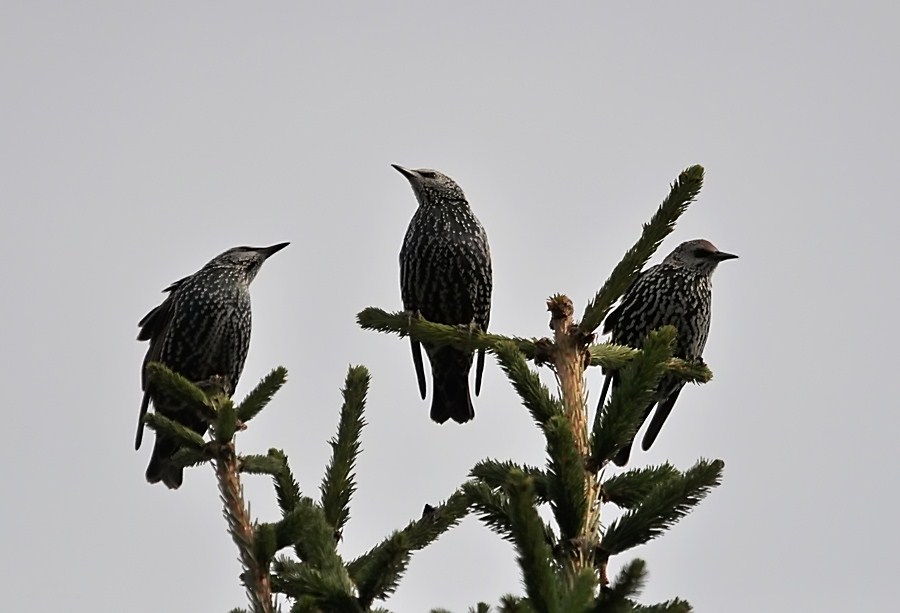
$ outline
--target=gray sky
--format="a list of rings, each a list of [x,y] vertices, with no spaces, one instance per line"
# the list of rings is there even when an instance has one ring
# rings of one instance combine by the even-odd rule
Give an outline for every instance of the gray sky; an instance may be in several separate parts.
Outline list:
[[[0,305],[0,335],[4,350],[0,554],[3,610],[222,611],[245,604],[234,547],[227,535],[211,470],[191,469],[180,492],[143,482],[150,449],[132,450],[145,345],[135,341],[137,320],[162,299],[160,290],[230,246],[293,242],[264,266],[254,285],[254,337],[239,396],[275,365],[288,367],[291,381],[239,442],[245,452],[284,448],[306,493],[316,495],[340,407],[339,389],[349,363],[365,363],[373,374],[355,501],[340,552],[350,559],[449,494],[483,457],[542,463],[543,442],[494,361],[489,361],[473,424],[436,426],[418,395],[407,342],[358,329],[354,315],[368,305],[400,309],[397,253],[416,202],[408,184],[389,164],[438,168],[459,181],[490,236],[495,273],[492,330],[531,337],[548,334],[544,299],[553,292],[569,293],[580,310],[635,238],[679,172],[694,162],[706,165],[707,186],[661,251],[698,236],[742,257],[717,271],[713,328],[705,356],[717,376],[709,386],[687,388],[652,452],[634,456],[635,465],[669,460],[686,469],[701,455],[726,461],[725,484],[667,535],[613,562],[613,573],[634,554],[648,560],[650,577],[642,602],[685,597],[700,611],[889,610],[896,602],[898,443],[893,357],[898,313],[895,184],[900,136],[897,26],[900,10],[892,1],[831,8],[819,3],[584,3],[568,9],[525,2],[374,6],[342,3],[53,3],[32,1],[0,4],[0,271],[6,291]],[[413,560],[405,580],[388,606],[400,613],[444,606],[456,611],[522,589],[512,549],[472,517]],[[269,480],[247,478],[253,513],[265,521],[278,517]],[[600,372],[589,373],[595,399]]]

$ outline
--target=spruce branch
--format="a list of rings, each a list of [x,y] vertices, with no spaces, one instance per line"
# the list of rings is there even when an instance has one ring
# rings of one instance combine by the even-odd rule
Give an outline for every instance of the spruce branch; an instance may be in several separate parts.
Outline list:
[[[165,400],[165,405],[175,411],[190,411],[200,414],[211,415],[212,405],[209,396],[223,387],[228,388],[229,384],[216,377],[209,380],[194,383],[159,362],[151,362],[146,365],[150,384],[158,398]],[[224,393],[229,393],[231,389],[223,389]]]
[[[314,598],[302,596],[295,599],[293,605],[290,610],[290,613],[321,613]]]
[[[606,405],[597,412],[592,430],[590,464],[592,470],[599,470],[625,445],[633,439],[640,426],[644,412],[654,399],[659,381],[666,372],[666,366],[671,356],[677,330],[671,326],[665,326],[648,335],[641,352],[623,369],[618,373],[619,381]]]
[[[712,380],[713,376],[712,372],[702,360],[694,361],[688,361],[677,358],[670,358],[667,362],[667,372],[681,379],[691,383],[702,384],[707,383]]]
[[[646,563],[640,559],[635,559],[630,561],[622,568],[614,581],[608,588],[604,589],[599,601],[609,608],[631,604],[627,601],[639,595],[645,585],[647,576]]]
[[[296,600],[303,607],[298,610],[319,612],[326,611],[336,613],[361,613],[366,610],[359,606],[354,596],[346,591],[341,582],[336,580],[332,575],[307,566],[302,566],[297,572],[288,576],[278,574],[277,579],[273,579],[273,583],[279,592],[304,595]]]
[[[671,186],[669,193],[649,222],[644,224],[641,237],[628,251],[598,292],[585,308],[580,327],[584,333],[590,333],[596,330],[614,304],[628,288],[634,278],[644,266],[667,235],[671,233],[677,220],[697,197],[703,185],[704,169],[699,165],[694,165],[683,171]]]
[[[283,470],[283,464],[276,459],[266,455],[251,454],[239,456],[238,463],[240,472],[250,474],[276,476]]]
[[[237,413],[230,399],[225,399],[218,405],[217,416],[213,432],[216,441],[223,444],[231,442],[238,428]]]
[[[529,360],[535,357],[535,341],[521,338],[486,333],[478,329],[465,326],[452,326],[430,322],[420,315],[407,312],[390,313],[374,307],[368,307],[357,314],[357,322],[364,329],[397,334],[402,338],[408,337],[437,346],[449,346],[466,351],[477,351],[482,349],[493,352],[498,344],[511,341]]]
[[[259,564],[269,565],[273,559],[279,547],[278,542],[277,525],[269,523],[256,523],[254,526],[254,534],[253,549],[255,558]]]
[[[238,420],[242,423],[246,423],[255,417],[271,400],[274,395],[284,384],[287,378],[287,370],[283,367],[278,366],[274,369],[260,381],[257,385],[242,401],[238,406],[236,410]]]
[[[591,366],[600,366],[606,370],[619,370],[628,365],[640,351],[626,346],[610,343],[594,344],[589,347]],[[692,362],[673,357],[669,359],[666,365],[668,373],[688,382],[702,384],[712,380],[713,374],[706,364],[701,361]]]
[[[590,366],[599,366],[604,369],[617,370],[624,367],[632,360],[639,350],[627,346],[606,342],[608,343],[593,344],[589,346],[588,350],[590,354]]]
[[[500,606],[499,613],[535,613],[535,609],[532,608],[526,599],[509,594],[500,597]]]
[[[196,466],[209,462],[212,458],[211,451],[208,445],[202,449],[190,448],[182,445],[171,457],[171,462],[175,465],[184,468]]]
[[[345,575],[343,563],[336,550],[333,528],[326,518],[322,508],[310,498],[303,496],[290,512],[286,513],[280,521],[275,524],[275,530],[277,541],[277,549],[293,546],[299,558],[309,566],[318,570]]]
[[[396,590],[401,576],[405,571],[407,566],[409,550],[404,535],[398,531],[392,534],[363,556],[351,562],[348,566],[348,571],[353,578],[358,590],[358,598],[361,603],[371,604],[374,600],[384,598]]]
[[[284,558],[278,558],[272,563],[273,575],[273,588],[281,593],[301,595],[294,598],[295,604],[291,611],[299,610],[319,613],[325,611],[337,613],[361,613],[366,610],[360,606],[352,592],[347,589],[347,584],[332,572],[324,572],[307,564],[300,564]]]
[[[202,381],[192,382],[160,363],[152,362],[148,364],[149,384],[156,402],[162,403],[170,410],[178,413],[187,412],[212,425],[219,418],[216,407],[228,401],[230,385],[225,377],[214,376]],[[177,440],[179,449],[174,460],[180,466],[184,467],[202,463],[210,459],[204,447],[206,442],[202,435],[185,426],[179,421],[156,412],[143,415],[143,422],[161,436]]]
[[[595,610],[594,604],[598,581],[597,576],[591,568],[584,567],[574,579],[563,596],[561,603],[560,610],[567,613],[588,613]]]
[[[370,607],[374,600],[385,598],[395,591],[414,551],[420,550],[435,541],[439,536],[458,523],[468,513],[467,496],[461,491],[457,491],[443,503],[435,507],[421,518],[410,523],[403,529],[396,532],[364,554],[347,565],[347,570],[357,588],[359,602],[365,608]]]
[[[353,471],[360,448],[360,435],[365,422],[363,416],[370,379],[367,369],[360,365],[349,369],[342,393],[344,400],[341,410],[337,436],[330,441],[332,456],[328,465],[320,488],[322,505],[326,519],[334,529],[335,536],[339,537],[349,517],[349,504],[356,487]]]
[[[158,433],[159,435],[171,438],[181,446],[196,450],[200,450],[204,449],[206,442],[202,436],[179,422],[175,421],[164,416],[156,412],[151,413],[147,413],[144,418],[146,425]]]
[[[267,563],[262,565],[255,555],[254,542],[254,533],[248,509],[243,498],[243,489],[240,482],[233,441],[219,446],[215,461],[216,475],[229,533],[237,546],[244,571],[241,576],[253,613],[275,613]]]
[[[531,606],[540,613],[562,613],[559,604],[559,579],[552,561],[552,551],[545,538],[544,525],[537,512],[532,482],[523,473],[514,471],[510,475],[506,491],[508,498],[509,518],[514,544],[518,554],[518,560],[522,573],[527,595]]]
[[[569,420],[563,415],[552,417],[545,428],[545,433],[547,440],[548,465],[547,482],[551,507],[560,532],[560,541],[565,543],[576,540],[583,536],[581,532],[584,524],[589,503],[585,491],[585,473],[583,456],[579,453]]]
[[[563,414],[563,408],[559,401],[552,397],[547,387],[542,384],[538,375],[528,367],[524,355],[513,342],[505,341],[498,344],[495,351],[498,362],[537,424],[542,428],[552,416]]]
[[[509,508],[507,498],[504,493],[496,491],[484,483],[471,481],[464,484],[462,489],[468,500],[470,506],[484,523],[502,538],[507,541],[514,542],[512,523],[509,517]]]
[[[669,478],[658,485],[646,495],[640,504],[612,522],[606,531],[600,544],[604,557],[616,554],[651,540],[673,525],[703,500],[710,490],[720,484],[724,463],[720,460],[701,460],[681,475]]]
[[[672,600],[659,604],[646,606],[634,605],[632,608],[633,613],[690,613],[694,610],[687,601],[676,598]]]
[[[301,490],[290,469],[287,456],[280,450],[272,448],[268,452],[267,456],[274,463],[280,464],[280,468],[277,473],[273,473],[273,478],[278,504],[284,516],[294,510],[305,499],[302,495]]]
[[[654,488],[670,479],[681,476],[681,472],[669,463],[665,463],[661,465],[630,470],[626,472],[618,474],[603,482],[602,487],[603,499],[625,509],[630,509],[639,505]]]
[[[493,489],[484,483],[476,481],[470,481],[465,483],[462,488],[468,502],[468,507],[476,513],[481,521],[502,538],[512,543],[516,542],[514,538],[507,492],[508,478],[499,491]],[[555,549],[559,540],[550,526],[542,522],[545,541],[551,549]]]
[[[541,503],[549,501],[549,486],[547,474],[542,470],[536,467],[516,464],[510,461],[502,461],[486,459],[477,463],[471,470],[469,476],[479,481],[494,490],[498,490],[505,486],[508,480],[510,471],[515,470],[521,471],[532,480],[537,501]]]

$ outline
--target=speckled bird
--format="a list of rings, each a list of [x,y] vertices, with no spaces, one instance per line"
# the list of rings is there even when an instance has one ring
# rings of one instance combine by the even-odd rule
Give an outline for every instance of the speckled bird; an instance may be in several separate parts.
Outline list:
[[[674,325],[678,331],[673,356],[692,361],[701,360],[710,328],[712,289],[711,277],[719,263],[739,256],[720,251],[707,240],[698,239],[682,243],[659,264],[651,267],[641,273],[625,293],[620,304],[605,320],[604,334],[610,334],[613,343],[640,348],[651,331],[666,325]],[[642,440],[642,449],[648,450],[657,437],[666,419],[671,412],[685,382],[669,374],[660,381],[654,400],[645,410],[641,426],[656,406],[656,411]],[[619,451],[613,461],[623,467],[628,462],[633,440]],[[611,381],[615,388],[617,380],[616,373],[607,373],[598,407],[602,407]]]
[[[486,232],[474,214],[462,190],[452,179],[438,171],[427,169],[414,170],[392,165],[410,182],[419,204],[406,233],[400,255],[400,271],[401,291],[404,310],[419,314],[429,321],[450,325],[477,325],[483,331],[487,330],[490,317],[492,282],[491,256]],[[451,419],[463,424],[475,417],[469,389],[469,375],[473,361],[473,354],[445,346],[437,348],[425,343],[425,350],[431,364],[433,388],[430,418],[439,424]],[[426,381],[419,342],[410,340],[421,398],[426,398]],[[480,394],[485,354],[483,350],[478,352],[475,380],[475,395]]]
[[[142,367],[142,383],[143,395],[135,444],[135,450],[140,448],[144,427],[143,418],[152,399],[156,412],[176,420],[202,435],[208,427],[200,416],[178,410],[156,392],[148,380],[147,363],[159,362],[193,382],[202,382],[216,375],[226,378],[231,393],[237,385],[248,353],[251,331],[251,305],[249,286],[265,260],[288,245],[288,242],[262,248],[242,246],[230,249],[214,258],[196,273],[175,282],[165,289],[169,296],[139,322],[140,330],[137,340],[151,342]],[[183,469],[170,461],[179,446],[170,439],[158,435],[145,476],[150,483],[162,482],[171,489],[176,489],[183,483]]]

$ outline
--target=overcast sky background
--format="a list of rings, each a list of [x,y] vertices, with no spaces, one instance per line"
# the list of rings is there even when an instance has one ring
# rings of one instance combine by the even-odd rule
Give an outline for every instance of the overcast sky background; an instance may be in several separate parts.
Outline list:
[[[634,555],[647,559],[650,575],[642,603],[685,597],[701,612],[890,610],[896,604],[898,447],[896,379],[898,107],[898,4],[889,2],[828,6],[823,3],[584,3],[569,6],[527,2],[433,4],[181,2],[6,2],[0,4],[0,270],[3,405],[0,547],[3,610],[222,612],[245,604],[236,549],[227,534],[211,469],[191,469],[177,493],[143,481],[150,445],[133,452],[144,344],[136,342],[137,321],[163,298],[161,290],[230,246],[293,243],[265,264],[253,287],[254,331],[239,397],[275,365],[287,366],[291,381],[239,441],[242,451],[284,448],[306,493],[315,496],[335,429],[347,365],[363,363],[373,372],[356,494],[340,552],[350,560],[452,492],[475,462],[487,456],[541,464],[544,443],[494,361],[488,362],[473,424],[433,425],[418,394],[407,341],[358,329],[354,315],[367,305],[399,310],[398,251],[416,204],[410,186],[389,164],[439,168],[460,183],[489,234],[495,266],[492,331],[527,336],[547,335],[546,296],[564,291],[582,308],[636,237],[680,171],[695,162],[707,167],[706,187],[653,261],[687,239],[702,237],[742,257],[716,272],[713,326],[705,357],[716,374],[711,385],[687,388],[652,452],[635,454],[634,465],[669,460],[686,469],[700,456],[725,460],[725,483],[666,536],[612,561],[613,574]],[[400,613],[442,606],[458,612],[522,588],[512,549],[473,517],[413,558],[407,576],[387,606]],[[245,480],[253,513],[263,521],[278,518],[271,484],[260,477]],[[601,378],[596,370],[589,375],[595,400]]]

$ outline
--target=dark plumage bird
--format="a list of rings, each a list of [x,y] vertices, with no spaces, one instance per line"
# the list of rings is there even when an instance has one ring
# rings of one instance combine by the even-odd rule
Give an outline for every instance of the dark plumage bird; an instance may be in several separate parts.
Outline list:
[[[485,230],[473,213],[462,190],[452,179],[435,170],[425,169],[412,170],[393,165],[409,181],[420,204],[409,225],[400,254],[400,273],[402,300],[407,311],[420,313],[428,321],[450,325],[478,325],[482,331],[487,331],[490,315],[492,280],[491,257]],[[431,419],[439,423],[452,419],[461,424],[474,418],[474,410],[469,391],[469,376],[474,354],[444,346],[439,348],[425,344],[425,350],[431,364],[433,387]],[[425,376],[419,342],[411,341],[412,351],[421,397],[426,398]],[[476,396],[480,391],[485,355],[483,350],[478,353],[475,383]]]
[[[169,296],[141,320],[138,341],[150,340],[150,345],[142,366],[142,387],[144,391],[134,449],[140,449],[144,427],[143,418],[152,399],[156,411],[167,417],[175,419],[202,435],[208,427],[200,416],[181,411],[159,396],[149,383],[146,367],[149,362],[159,362],[193,382],[201,382],[217,375],[226,378],[232,392],[237,385],[248,353],[251,330],[251,306],[249,287],[266,258],[289,245],[283,243],[267,247],[235,247],[219,255],[194,274],[175,282],[164,290]],[[145,478],[151,483],[162,482],[171,489],[177,489],[182,483],[183,469],[171,462],[172,456],[179,448],[171,439],[157,436]]]
[[[719,263],[739,256],[719,251],[710,241],[699,239],[682,243],[659,264],[651,267],[641,273],[625,293],[620,304],[605,320],[604,334],[610,334],[613,343],[640,348],[650,332],[666,325],[674,325],[678,332],[673,356],[687,360],[700,360],[708,337],[711,315],[711,277]],[[656,405],[657,409],[642,440],[642,449],[649,450],[675,403],[685,382],[667,374],[659,383],[655,398],[645,410],[642,425]],[[619,451],[613,461],[620,466],[627,464],[633,440]],[[614,387],[617,382],[616,373],[609,373],[606,377],[598,408],[602,407],[611,381]]]

